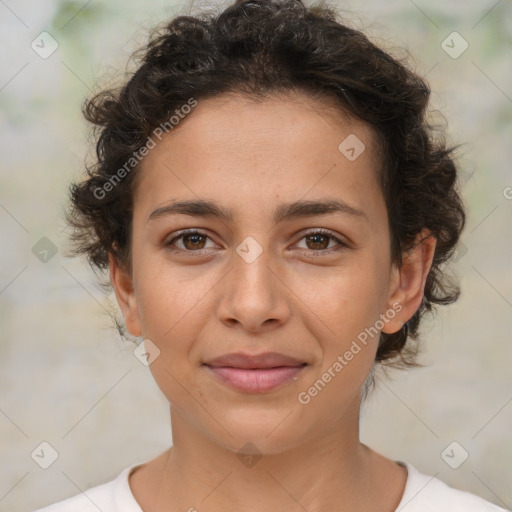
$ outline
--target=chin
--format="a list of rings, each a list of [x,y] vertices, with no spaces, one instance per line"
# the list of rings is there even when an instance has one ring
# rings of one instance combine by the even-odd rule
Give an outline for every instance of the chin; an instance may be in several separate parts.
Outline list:
[[[209,436],[214,438],[218,443],[238,454],[245,445],[248,451],[253,450],[268,455],[281,453],[301,444],[307,434],[304,430],[305,424],[289,413],[294,409],[281,406],[271,410],[236,408],[216,417],[220,424],[226,428],[225,430],[217,424],[213,426],[214,430],[209,432]]]

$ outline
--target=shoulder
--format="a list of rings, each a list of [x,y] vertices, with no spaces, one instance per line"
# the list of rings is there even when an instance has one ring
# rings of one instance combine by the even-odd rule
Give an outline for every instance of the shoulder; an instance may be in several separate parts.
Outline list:
[[[105,512],[143,512],[135,500],[129,486],[128,478],[129,474],[138,464],[134,464],[122,470],[115,479],[97,486],[89,489],[64,500],[34,511],[32,512],[98,512],[98,510]]]
[[[418,471],[415,467],[408,463],[403,463],[407,467],[409,475],[403,497],[398,507],[395,512],[491,512],[506,512],[506,510],[483,499],[471,493],[452,488],[434,476],[425,475]]]
[[[73,512],[77,511],[84,512],[98,512],[99,509],[103,512],[114,512],[116,508],[113,500],[115,480],[89,489],[81,493],[43,508],[39,509],[33,512]]]

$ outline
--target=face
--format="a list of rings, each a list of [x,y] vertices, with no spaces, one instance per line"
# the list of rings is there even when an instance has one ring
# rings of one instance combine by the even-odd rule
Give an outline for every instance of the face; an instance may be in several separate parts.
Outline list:
[[[149,366],[154,378],[181,421],[224,446],[237,450],[249,440],[265,453],[275,453],[349,425],[357,425],[361,388],[374,362],[380,331],[397,332],[419,307],[434,245],[424,246],[399,270],[390,261],[390,235],[384,198],[378,184],[378,156],[371,128],[334,111],[333,107],[301,96],[273,97],[257,104],[241,96],[228,95],[200,101],[191,114],[148,153],[139,172],[134,198],[131,273],[125,273],[111,258],[111,279],[129,331],[145,338],[149,352],[158,355]],[[274,370],[228,369],[225,360],[215,369],[205,364],[227,354],[259,355],[270,351],[293,358],[295,363],[274,360]],[[176,207],[176,202],[200,202],[196,205]]]

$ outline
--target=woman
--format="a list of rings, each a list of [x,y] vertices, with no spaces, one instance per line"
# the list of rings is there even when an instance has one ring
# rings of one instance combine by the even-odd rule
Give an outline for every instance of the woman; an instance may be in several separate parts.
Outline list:
[[[217,14],[175,18],[151,39],[132,78],[118,92],[104,91],[86,103],[85,118],[98,126],[97,162],[84,181],[72,187],[68,220],[74,228],[75,253],[86,254],[93,267],[108,271],[129,334],[145,339],[139,352],[171,406],[173,446],[154,459],[126,467],[115,480],[42,510],[47,512],[100,510],[104,512],[321,510],[380,511],[503,511],[475,495],[450,488],[407,463],[386,458],[359,441],[359,410],[379,365],[413,367],[420,318],[437,304],[453,303],[460,293],[439,267],[453,254],[466,218],[457,188],[457,170],[448,147],[431,133],[425,118],[430,89],[422,79],[371,43],[364,35],[341,24],[329,8],[307,8],[298,0],[241,0]]]

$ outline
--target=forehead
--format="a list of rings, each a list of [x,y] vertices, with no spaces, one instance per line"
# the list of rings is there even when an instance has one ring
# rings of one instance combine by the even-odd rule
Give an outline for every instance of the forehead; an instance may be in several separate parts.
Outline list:
[[[347,116],[331,102],[324,102],[299,94],[272,96],[258,102],[236,94],[227,94],[199,101],[194,110],[171,131],[161,139],[145,158],[138,172],[135,191],[136,210],[159,206],[172,199],[211,198],[223,203],[235,211],[249,204],[259,206],[259,211],[272,210],[276,200],[311,200],[336,196],[363,210],[375,210],[376,198],[380,193],[378,182],[379,163],[375,134],[368,125]]]

